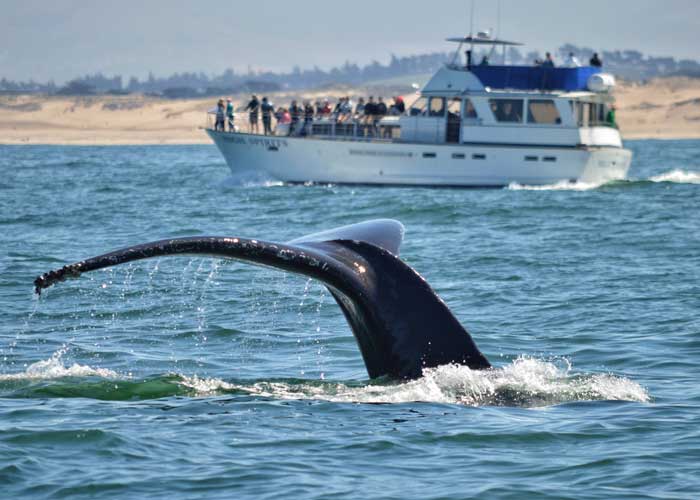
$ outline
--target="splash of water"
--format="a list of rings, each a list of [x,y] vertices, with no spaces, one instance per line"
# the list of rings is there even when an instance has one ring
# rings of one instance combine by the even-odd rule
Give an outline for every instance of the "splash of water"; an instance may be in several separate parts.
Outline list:
[[[680,169],[676,169],[669,172],[665,173],[649,178],[649,181],[657,183],[662,183],[664,182],[669,183],[692,184],[700,184],[700,172],[686,171]]]
[[[626,378],[608,374],[584,374],[572,375],[570,363],[561,368],[557,363],[522,357],[501,368],[485,371],[476,371],[464,366],[450,365],[426,370],[422,379],[394,384],[354,386],[342,383],[316,382],[261,381],[251,384],[238,384],[216,379],[202,379],[195,377],[183,377],[182,384],[192,389],[199,395],[208,395],[224,392],[241,392],[260,397],[291,400],[319,400],[342,403],[379,403],[390,404],[424,402],[478,406],[509,406],[538,407],[578,401],[627,401],[647,403],[651,399],[646,390],[638,384]]]
[[[28,366],[24,372],[11,374],[0,374],[0,381],[20,381],[24,380],[31,381],[51,380],[65,378],[75,378],[96,377],[106,379],[116,379],[120,378],[119,374],[111,370],[102,368],[95,368],[88,366],[75,363],[69,366],[64,363],[63,358],[67,351],[67,348],[62,348],[53,354],[49,359],[36,362]]]
[[[572,374],[572,367],[567,360],[545,361],[523,356],[503,367],[484,371],[472,370],[465,366],[449,365],[425,370],[423,378],[406,382],[374,383],[365,385],[339,382],[287,380],[269,381],[231,382],[219,379],[173,374],[142,380],[121,376],[112,370],[75,364],[68,366],[61,360],[66,350],[62,349],[47,360],[34,363],[21,373],[0,375],[0,382],[32,382],[76,378],[68,393],[98,399],[130,399],[148,397],[160,398],[181,395],[196,397],[207,397],[230,393],[236,393],[281,400],[318,400],[338,403],[395,404],[420,402],[477,406],[499,406],[542,407],[571,402],[586,401],[626,401],[648,403],[652,399],[644,388],[630,379],[610,374]],[[79,380],[90,377],[110,380],[109,384],[96,384]],[[47,393],[46,387],[41,387],[42,395]],[[55,391],[59,395],[65,392]]]

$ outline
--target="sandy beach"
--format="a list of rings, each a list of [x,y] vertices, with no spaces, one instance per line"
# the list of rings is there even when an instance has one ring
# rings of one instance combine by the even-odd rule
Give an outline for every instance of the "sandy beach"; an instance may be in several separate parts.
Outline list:
[[[138,95],[120,96],[71,97],[52,97],[32,95],[2,95],[0,99],[0,144],[39,144],[94,145],[151,144],[207,144],[209,140],[203,130],[206,124],[206,112],[216,104],[213,99],[171,100]],[[619,124],[626,139],[663,139],[700,138],[700,79],[669,78],[653,80],[644,84],[622,82],[617,90]],[[379,89],[358,89],[339,88],[301,93],[279,93],[269,95],[276,105],[288,105],[292,99],[335,97],[349,94],[354,95],[383,94]],[[245,105],[248,95],[232,96],[238,108]],[[383,93],[388,97],[400,91],[386,87]],[[244,114],[238,114],[237,125],[244,126],[246,120]]]

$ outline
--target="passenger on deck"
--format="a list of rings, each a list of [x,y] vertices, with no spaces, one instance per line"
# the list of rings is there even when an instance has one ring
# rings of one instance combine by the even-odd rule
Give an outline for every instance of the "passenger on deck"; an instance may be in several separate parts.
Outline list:
[[[602,61],[599,57],[598,53],[594,53],[591,59],[590,60],[590,66],[600,68],[604,65]]]
[[[382,97],[379,97],[378,100],[376,108],[376,115],[379,119],[379,120],[388,114],[388,108]]]
[[[234,121],[234,107],[231,98],[228,98],[227,101],[226,110],[226,114],[228,121],[228,126],[229,132],[235,132]]]
[[[303,113],[303,108],[297,104],[297,100],[293,100],[290,107],[289,111],[291,115],[291,123],[288,135],[294,135],[299,133],[299,122]]]
[[[374,135],[374,120],[377,113],[377,104],[374,99],[374,96],[370,96],[365,106],[365,111],[363,121],[364,127],[368,136]]]
[[[487,55],[484,55],[480,63],[480,66],[489,66],[490,62],[489,63],[489,59]]]
[[[256,95],[253,95],[250,101],[245,109],[249,111],[249,115],[250,131],[253,133],[259,133],[259,123],[258,125],[259,118],[259,114],[260,102]]]
[[[343,121],[347,121],[352,119],[354,110],[354,104],[351,99],[350,96],[346,96],[342,108]]]
[[[355,109],[355,116],[359,118],[363,117],[365,112],[365,102],[364,98],[360,97],[358,101],[358,103]]]
[[[333,108],[332,115],[335,117],[336,121],[339,120],[341,113],[341,109],[343,102],[343,98],[341,97]]]
[[[304,126],[302,131],[302,135],[310,135],[312,132],[312,126],[314,118],[315,111],[313,106],[310,101],[306,101],[304,105]]]
[[[215,126],[215,131],[225,131],[225,109],[224,100],[220,99],[217,103],[216,117]]]
[[[292,119],[289,110],[285,108],[280,108],[280,114],[279,123],[285,125],[287,125],[291,124]]]
[[[274,111],[274,105],[268,101],[268,97],[263,97],[261,106],[262,118],[264,129],[264,135],[273,135],[271,124],[272,124],[272,118]]]
[[[575,56],[573,52],[570,52],[565,62],[564,66],[568,68],[582,67],[581,66],[581,64],[577,57]]]
[[[555,67],[555,64],[552,55],[548,52],[547,51],[545,60],[542,62],[541,66],[544,67]]]
[[[395,105],[396,109],[399,114],[400,115],[404,115],[406,111],[406,108],[404,100],[402,96],[397,96],[395,99]]]
[[[617,128],[616,117],[616,109],[617,109],[615,105],[612,105],[609,110],[606,116],[606,123],[612,127]]]

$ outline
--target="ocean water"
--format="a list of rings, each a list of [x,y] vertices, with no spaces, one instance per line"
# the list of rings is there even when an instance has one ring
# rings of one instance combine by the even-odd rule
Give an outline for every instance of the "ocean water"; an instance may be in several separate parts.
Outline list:
[[[512,186],[496,190],[467,190],[279,185],[234,179],[214,147],[0,147],[0,498],[392,498],[456,499],[461,498],[700,498],[700,141],[629,142],[636,156],[628,181],[599,185]],[[32,280],[45,271],[123,246],[164,238],[194,235],[244,236],[279,241],[371,218],[396,218],[408,228],[401,256],[430,281],[496,368],[486,373],[449,365],[427,371],[422,379],[404,383],[370,382],[351,331],[329,293],[320,284],[289,274],[229,261],[182,257],[146,261],[86,275],[34,296]]]

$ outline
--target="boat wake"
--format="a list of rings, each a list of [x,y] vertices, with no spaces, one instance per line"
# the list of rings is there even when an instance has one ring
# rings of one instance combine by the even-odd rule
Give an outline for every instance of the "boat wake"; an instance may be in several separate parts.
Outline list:
[[[646,390],[634,381],[611,374],[572,374],[571,364],[565,359],[550,361],[522,357],[502,367],[484,371],[471,370],[464,366],[449,365],[427,370],[422,378],[406,382],[337,382],[291,379],[256,381],[227,381],[216,378],[170,374],[140,380],[118,374],[110,370],[79,365],[63,366],[60,352],[48,360],[32,364],[24,372],[15,374],[0,374],[0,396],[19,398],[46,397],[77,397],[105,400],[127,401],[176,397],[208,397],[233,394],[248,397],[282,400],[312,400],[339,403],[394,404],[419,402],[476,406],[543,407],[579,401],[626,401],[646,403],[651,400]]]
[[[602,187],[625,186],[654,183],[693,184],[700,184],[700,172],[675,169],[668,172],[641,180],[618,180],[602,182],[578,182],[562,181],[554,184],[544,185],[525,185],[517,183],[511,183],[507,188],[508,190],[519,191],[586,191],[598,189]]]
[[[223,182],[223,186],[229,188],[238,188],[242,187],[246,188],[259,187],[275,187],[282,186],[285,184],[263,173],[254,171],[244,171],[228,176]]]

